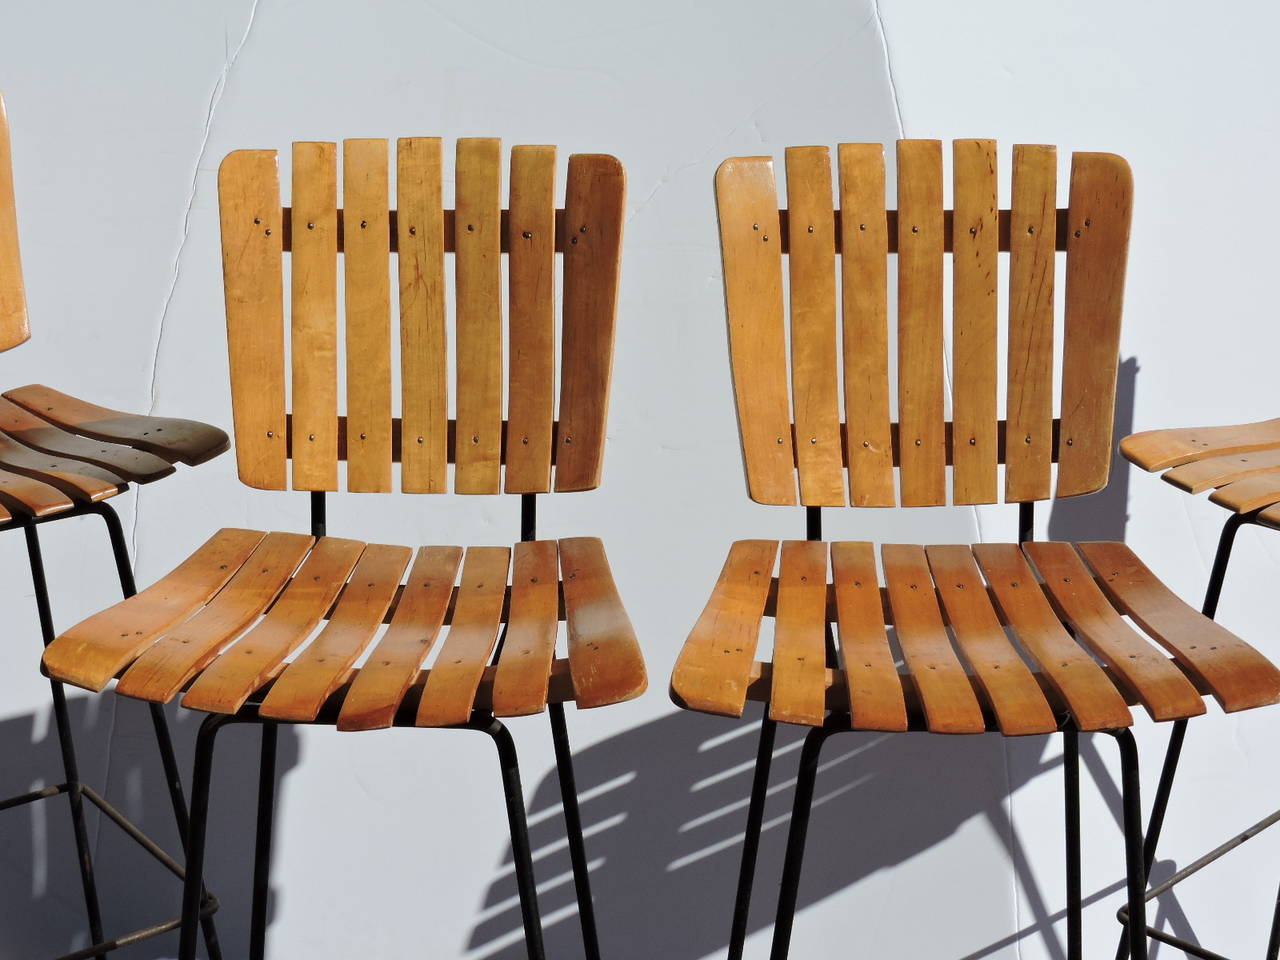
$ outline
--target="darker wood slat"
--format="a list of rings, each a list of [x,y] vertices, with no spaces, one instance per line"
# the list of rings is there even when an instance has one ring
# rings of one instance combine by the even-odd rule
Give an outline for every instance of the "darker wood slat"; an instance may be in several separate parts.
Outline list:
[[[886,210],[884,228],[885,244],[882,253],[895,254],[899,252],[899,211]],[[1011,244],[1011,228],[1012,216],[1010,210],[999,210],[997,221],[997,244],[999,252],[1009,252]],[[1056,211],[1056,220],[1054,232],[1055,249],[1060,252],[1067,250],[1069,237],[1068,226],[1068,209],[1061,208]],[[950,253],[954,251],[954,214],[952,210],[943,210],[942,236],[944,252]],[[779,234],[784,254],[789,252],[791,231],[790,210],[779,210]],[[841,210],[834,210],[834,216],[836,253],[843,253],[843,219]],[[868,147],[882,152],[883,144],[840,144],[841,147]],[[859,223],[865,222],[860,218]]]
[[[441,210],[443,253],[456,253],[456,211],[446,209]],[[399,223],[401,211],[388,210],[389,253],[399,253],[402,244]],[[282,207],[282,252],[290,252],[293,245],[293,210],[289,207]],[[565,230],[565,209],[555,209],[555,251],[562,254],[569,243]],[[501,213],[501,253],[509,253],[509,210],[503,209]],[[344,222],[344,210],[337,209],[338,253],[343,253],[342,230]],[[413,138],[422,140],[439,138]]]
[[[0,470],[0,502],[12,510],[29,516],[42,517],[62,512],[74,508],[74,501],[58,487],[21,473]]]
[[[128,488],[125,480],[112,472],[85,462],[53,457],[19,444],[0,432],[0,466],[9,472],[22,475],[51,486],[76,499],[94,502],[111,497]]]
[[[886,633],[884,612],[876,569],[873,544],[865,542],[833,542],[830,549],[837,624],[852,726],[861,730],[906,731],[908,724],[901,680]]]

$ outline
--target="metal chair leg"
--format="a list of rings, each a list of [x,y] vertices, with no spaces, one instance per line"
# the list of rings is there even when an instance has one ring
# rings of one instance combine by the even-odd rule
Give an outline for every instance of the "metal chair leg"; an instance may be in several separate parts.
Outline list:
[[[1278,890],[1266,955],[1266,960],[1276,960],[1280,955],[1280,890]]]
[[[519,895],[528,960],[545,960],[541,926],[523,793],[520,778],[517,753],[509,731],[500,721],[494,719],[487,726],[479,728],[493,739],[499,755],[512,848],[514,866]],[[179,960],[194,960],[182,956]]]
[[[208,715],[202,723],[196,741],[192,787],[190,822],[187,844],[186,872],[183,890],[182,915],[178,960],[196,960],[196,935],[201,903],[204,893],[202,881],[208,819],[211,771],[216,735],[232,718],[225,715]]]
[[[278,724],[267,722],[262,725],[253,887],[249,950],[249,960],[264,960],[270,885],[270,866],[274,811]]]
[[[1064,830],[1066,851],[1067,937],[1067,960],[1082,960],[1082,908],[1080,801],[1079,732],[1075,727],[1069,726],[1063,729],[1064,753]]]
[[[769,719],[767,704],[761,722],[757,756],[751,790],[729,942],[728,960],[741,960],[747,931],[753,882],[760,841],[776,732],[776,722]]]
[[[806,737],[801,754],[794,796],[793,810],[780,886],[778,904],[770,956],[771,960],[786,960],[789,954],[790,942],[796,908],[804,848],[816,781],[819,757],[823,744],[833,731],[829,723],[823,727],[812,729]]]
[[[578,799],[571,748],[569,742],[564,707],[562,703],[551,703],[548,707],[570,857],[573,872],[577,904],[586,960],[600,960],[600,949]]]
[[[1110,732],[1116,739],[1120,750],[1124,831],[1126,858],[1127,915],[1127,934],[1129,955],[1135,960],[1147,960],[1148,953],[1145,892],[1147,880],[1145,864],[1138,754],[1136,743],[1130,729]]]

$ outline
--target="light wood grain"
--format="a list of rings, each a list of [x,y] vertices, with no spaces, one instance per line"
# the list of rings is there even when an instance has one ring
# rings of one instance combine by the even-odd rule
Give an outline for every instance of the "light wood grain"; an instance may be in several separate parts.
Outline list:
[[[1213,457],[1192,462],[1170,469],[1161,478],[1184,491],[1193,494],[1280,469],[1280,448]]]
[[[0,95],[0,351],[7,350],[24,342],[30,338],[27,306],[21,266],[9,127],[4,100]]]
[[[1238,513],[1248,513],[1280,502],[1280,470],[1272,470],[1232,482],[1217,489],[1210,497],[1211,502]]]
[[[567,626],[567,645],[575,698],[579,709],[593,708],[632,699],[643,693],[648,684],[643,658],[634,629],[621,601],[602,543],[598,538],[576,537],[560,540],[559,550]]]
[[[819,726],[825,717],[827,545],[816,541],[783,541],[781,553],[773,661],[772,690],[768,716],[776,721]]]
[[[496,716],[519,716],[541,712],[546,707],[552,665],[555,655],[558,627],[560,565],[556,541],[518,542],[513,551],[510,603],[507,630],[493,683],[492,708]]]
[[[840,647],[853,729],[863,730],[906,731],[908,723],[901,680],[886,633],[873,544],[866,542],[833,542],[830,551]]]
[[[23,474],[0,469],[0,501],[11,511],[37,517],[42,517],[69,510],[75,505],[72,499],[58,487]]]
[[[1280,448],[1280,418],[1247,424],[1155,430],[1136,433],[1124,438],[1120,446],[1121,453],[1130,461],[1148,471],[1159,471],[1211,457],[1225,456]]]

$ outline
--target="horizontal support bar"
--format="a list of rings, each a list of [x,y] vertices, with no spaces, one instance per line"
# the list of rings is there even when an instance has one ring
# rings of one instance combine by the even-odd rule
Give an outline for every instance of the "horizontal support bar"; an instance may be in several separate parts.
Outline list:
[[[456,211],[445,209],[443,215],[444,249],[446,253],[456,253]],[[292,208],[282,207],[282,248],[284,252],[292,252]],[[562,208],[555,211],[555,229],[556,233],[555,250],[560,253],[564,252],[566,231],[564,223],[565,212]],[[389,210],[389,253],[398,253],[398,211]],[[504,208],[501,212],[500,231],[501,252],[509,253],[509,211]],[[344,253],[344,211],[338,208],[336,232],[337,253]]]
[[[998,249],[1002,252],[1009,252],[1010,246],[1012,214],[1010,210],[999,210],[998,215]],[[1066,251],[1068,238],[1068,209],[1058,208],[1056,218],[1055,247],[1058,252]],[[887,253],[898,253],[898,211],[888,210],[886,214],[887,240]],[[943,247],[945,252],[954,252],[954,213],[950,210],[943,210]],[[783,253],[788,253],[790,231],[789,212],[783,208],[779,211],[780,225],[780,237]],[[834,233],[836,253],[842,253],[842,218],[840,210],[834,210]]]

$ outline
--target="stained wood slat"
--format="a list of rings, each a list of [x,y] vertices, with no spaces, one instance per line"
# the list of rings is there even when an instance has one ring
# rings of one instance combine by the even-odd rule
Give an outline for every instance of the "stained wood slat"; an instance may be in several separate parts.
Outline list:
[[[386,492],[391,490],[391,431],[392,411],[389,249],[389,225],[388,142],[382,138],[343,141],[344,258],[346,341],[347,440],[347,486],[352,492]]]
[[[465,138],[457,140],[456,171],[457,249],[455,256],[456,285],[457,445],[455,488],[458,493],[496,493],[500,491],[501,457],[501,423],[503,416],[500,187],[501,144],[497,139]]]
[[[114,496],[127,487],[123,478],[105,469],[83,462],[49,456],[17,443],[0,432],[0,466],[9,472],[23,475],[50,485],[75,498],[95,502]]]
[[[866,542],[833,542],[830,551],[838,630],[853,729],[862,730],[905,731],[908,724],[901,680],[887,638],[873,546]]]
[[[166,461],[150,453],[124,446],[78,436],[68,433],[31,413],[9,400],[0,398],[0,430],[19,443],[49,456],[62,457],[85,462],[104,469],[126,480],[144,483],[159,479],[174,472],[174,467]]]
[[[450,629],[425,683],[416,721],[418,726],[446,726],[465,723],[470,718],[478,688],[497,638],[506,588],[510,549],[495,547],[472,547],[467,550]]]
[[[602,543],[598,538],[576,537],[558,541],[567,626],[567,649],[576,703],[581,710],[624,701],[640,695],[647,687],[647,678],[643,659],[633,627],[621,601]]]
[[[1077,153],[1073,155],[1068,221],[1069,234],[1066,273],[1062,399],[1057,497],[1093,492],[1107,485],[1112,460],[1115,395],[1119,355],[1119,337],[1132,202],[1132,175],[1124,159],[1110,154]]]
[[[1186,492],[1195,494],[1241,480],[1280,469],[1280,448],[1209,458],[1191,462],[1167,471],[1161,478]]]
[[[492,709],[496,716],[517,716],[538,713],[546,707],[552,663],[554,659],[559,623],[559,559],[556,541],[519,542],[514,549],[512,568],[510,605],[506,633],[493,684]]]
[[[290,533],[269,533],[221,591],[191,618],[168,632],[142,652],[117,683],[116,690],[119,694],[157,702],[167,702],[228,643],[257,618],[278,595],[309,551],[314,541],[310,536]]]
[[[972,684],[958,659],[947,634],[923,548],[912,545],[884,544],[881,548],[881,556],[896,633],[904,659],[917,688],[929,730],[936,733],[977,733],[986,730],[986,722]]]
[[[504,491],[511,493],[539,493],[551,490],[552,426],[554,419],[555,355],[555,177],[556,149],[552,146],[515,146],[511,152],[510,213],[508,224],[509,354],[509,402]]]
[[[754,501],[769,504],[796,504],[795,460],[791,437],[791,422],[786,363],[781,250],[778,241],[778,207],[772,160],[766,157],[728,159],[717,169],[716,186],[734,390],[749,494]]]
[[[280,239],[281,206],[276,151],[267,150],[238,150],[227,155],[219,169],[219,196],[228,346],[237,465],[241,481],[254,488],[284,490],[286,485],[286,443],[282,253]]]
[[[772,681],[769,715],[775,721],[821,726],[826,712],[826,623],[827,548],[825,543],[814,541],[783,541],[778,586]]]
[[[1123,439],[1120,445],[1121,453],[1130,461],[1148,471],[1159,471],[1211,457],[1225,456],[1280,448],[1280,418],[1248,424],[1146,431],[1133,434]]]
[[[1055,244],[1057,157],[1053,146],[1016,144],[1013,154],[1007,387],[1006,502],[1023,502],[1049,498],[1051,489],[1053,393]]]
[[[7,350],[24,342],[30,338],[26,301],[21,268],[9,128],[3,97],[0,95],[0,351]]]
[[[1035,542],[1022,545],[1024,552],[1039,571],[1045,588],[1064,620],[1070,625],[1078,640],[1100,657],[1132,695],[1136,697],[1157,721],[1185,718],[1206,712],[1203,700],[1182,672],[1141,638],[1121,617],[1107,600],[1070,543]]]
[[[1226,713],[1280,702],[1280,672],[1268,659],[1238,637],[1185,603],[1163,584],[1123,542],[1080,543],[1077,548],[1096,575],[1108,597],[1137,622],[1148,634],[1173,654],[1181,666],[1209,689]]]
[[[337,308],[338,287],[337,224],[338,194],[336,143],[326,142],[298,142],[293,144],[292,197],[294,215],[299,228],[293,238],[291,259],[292,485],[295,490],[338,490],[338,375]]]
[[[845,502],[843,464],[841,447],[837,355],[833,199],[830,157],[827,147],[791,147],[786,150],[787,200],[794,231],[789,259],[791,332],[790,349],[797,466],[799,473],[801,502],[808,506],[843,506]]]
[[[621,248],[625,207],[625,172],[617,159],[609,155],[579,154],[570,157],[566,187],[565,230],[570,234],[564,249],[564,279],[561,358],[562,366],[555,478],[556,491],[590,490],[599,486],[601,479],[614,348],[621,263]]]
[[[5,470],[0,470],[0,501],[11,510],[38,517],[46,516],[73,508],[74,503],[66,494],[56,487],[25,475]]]
[[[402,490],[417,493],[439,493],[447,490],[448,391],[447,338],[444,269],[444,222],[442,206],[442,147],[440,138],[414,138],[397,140],[397,186],[403,437],[408,439],[402,446]]]
[[[218,656],[194,681],[183,696],[183,706],[212,713],[235,714],[247,700],[283,669],[285,659],[309,637],[332,606],[365,547],[363,542],[333,537],[323,537],[318,542],[264,618]]]
[[[189,465],[199,465],[229,449],[229,439],[222,430],[197,421],[130,414],[99,406],[39,384],[32,384],[3,392],[3,396],[41,418],[69,432],[105,442],[128,445],[155,455],[169,462],[179,461]]]
[[[460,546],[433,546],[420,549],[410,570],[405,588],[388,628],[353,681],[343,703],[337,722],[338,730],[380,729],[391,726],[397,710],[439,634],[447,611],[463,552]]]
[[[778,542],[770,540],[742,540],[733,544],[709,599],[680,652],[672,673],[671,690],[683,705],[690,709],[736,717],[742,714],[778,550]]]
[[[1272,470],[1230,483],[1217,489],[1209,498],[1214,503],[1238,513],[1246,513],[1280,502],[1280,470]]]
[[[989,503],[997,500],[997,406],[998,228],[997,157],[995,140],[956,140],[953,145],[954,240],[952,344],[953,502],[966,504]]]
[[[989,598],[984,580],[975,563],[970,547],[961,545],[927,546],[925,553],[955,641],[992,708],[1002,733],[1007,736],[1051,733],[1059,727],[1053,713],[1033,675],[1010,643]]]
[[[946,488],[944,420],[943,337],[942,160],[939,140],[900,140],[898,144],[898,203],[901,228],[898,261],[898,409],[901,441],[900,460],[900,496],[902,506],[938,505],[946,502]]]
[[[308,722],[314,720],[321,708],[347,677],[348,672],[380,627],[400,584],[402,576],[412,556],[412,549],[402,546],[371,544],[364,549],[328,622],[317,637],[285,668],[271,688],[260,709],[261,716],[292,722]]]

